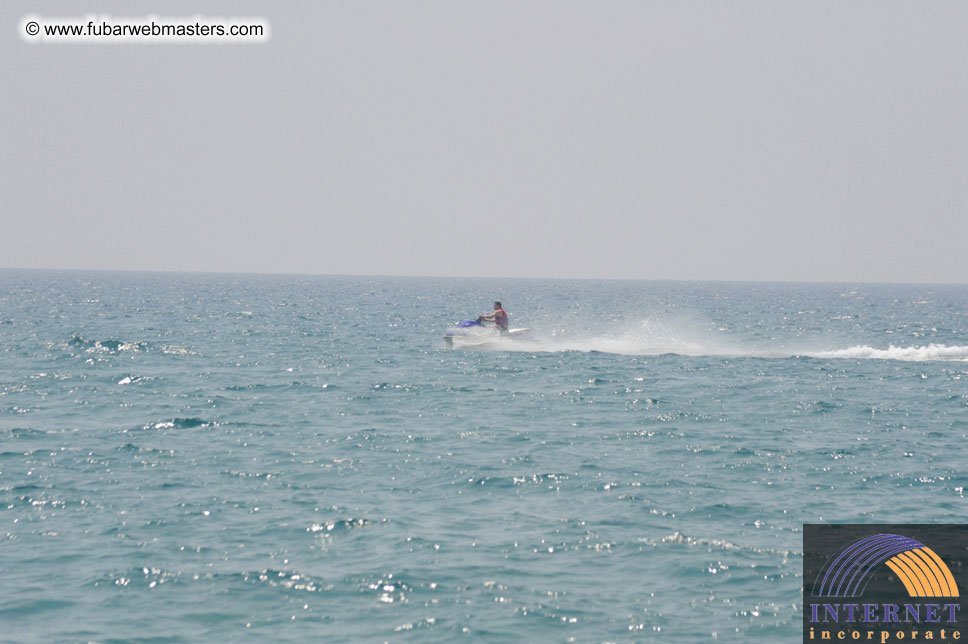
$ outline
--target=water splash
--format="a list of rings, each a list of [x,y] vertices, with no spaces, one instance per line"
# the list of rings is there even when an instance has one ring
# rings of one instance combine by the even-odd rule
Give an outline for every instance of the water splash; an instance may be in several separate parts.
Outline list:
[[[712,327],[681,320],[671,322],[649,318],[626,329],[607,333],[570,335],[554,329],[548,338],[536,330],[531,340],[496,339],[467,348],[487,350],[551,353],[566,352],[597,352],[621,355],[645,356],[676,355],[695,357],[723,357],[780,359],[803,357],[820,359],[895,360],[913,362],[942,361],[968,362],[968,345],[950,345],[934,343],[904,347],[890,344],[886,349],[868,345],[851,345],[845,348],[818,348],[815,341],[809,349],[801,339],[800,345],[784,343],[745,342],[740,338],[715,332]]]
[[[868,359],[898,360],[911,362],[932,361],[955,361],[968,362],[968,346],[960,345],[951,346],[942,344],[933,343],[925,346],[919,346],[901,347],[890,344],[887,349],[880,349],[867,345],[857,345],[842,349],[804,353],[804,356],[819,358]]]

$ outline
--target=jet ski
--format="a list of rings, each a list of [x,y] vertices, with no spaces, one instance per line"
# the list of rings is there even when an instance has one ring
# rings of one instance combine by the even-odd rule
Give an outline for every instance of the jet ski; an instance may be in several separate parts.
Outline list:
[[[531,329],[527,328],[510,328],[506,332],[501,330],[496,326],[484,326],[483,316],[473,320],[467,320],[459,323],[445,332],[444,339],[447,345],[453,347],[476,346],[507,341],[532,340]]]

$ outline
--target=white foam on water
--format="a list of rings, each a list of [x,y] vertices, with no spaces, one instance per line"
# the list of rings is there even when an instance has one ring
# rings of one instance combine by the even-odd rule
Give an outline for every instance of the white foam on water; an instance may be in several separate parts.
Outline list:
[[[751,356],[754,352],[749,349],[731,344],[728,339],[718,336],[715,332],[684,320],[668,321],[649,318],[628,328],[614,332],[593,334],[556,331],[545,337],[535,329],[533,340],[503,340],[499,343],[490,344],[485,348],[514,351],[543,352],[599,352],[626,355],[656,355],[673,354],[689,356]]]
[[[947,345],[934,343],[924,346],[901,347],[890,344],[887,349],[881,349],[865,345],[856,345],[843,349],[813,352],[807,352],[797,355],[819,358],[874,359],[896,360],[917,362],[924,361],[963,361],[968,362],[968,346],[960,345]]]
[[[733,338],[722,336],[710,328],[680,320],[673,323],[654,319],[646,319],[640,323],[618,332],[592,335],[568,335],[552,332],[550,337],[544,337],[536,329],[533,340],[496,339],[477,346],[485,350],[537,352],[598,352],[625,355],[652,356],[670,354],[689,356],[773,358],[807,357],[821,359],[894,360],[911,362],[944,361],[968,362],[968,345],[949,345],[933,343],[927,345],[906,347],[891,345],[884,349],[868,345],[854,345],[843,348],[824,349],[815,347],[799,350],[795,345],[757,346],[744,345]]]

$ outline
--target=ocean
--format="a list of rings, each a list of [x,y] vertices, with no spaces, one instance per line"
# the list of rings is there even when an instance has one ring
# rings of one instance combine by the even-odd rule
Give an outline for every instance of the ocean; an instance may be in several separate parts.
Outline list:
[[[0,281],[0,642],[45,642],[793,642],[801,638],[803,523],[846,522],[965,522],[965,444],[968,431],[968,286],[535,280],[167,274],[3,270]],[[448,349],[441,337],[452,324],[488,312],[501,299],[515,327],[530,327],[534,339]]]

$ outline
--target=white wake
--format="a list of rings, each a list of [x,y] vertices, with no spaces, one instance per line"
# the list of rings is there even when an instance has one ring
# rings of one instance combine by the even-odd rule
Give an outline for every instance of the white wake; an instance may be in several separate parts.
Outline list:
[[[720,329],[692,324],[679,320],[674,323],[657,320],[646,320],[630,328],[613,333],[593,334],[570,334],[557,329],[545,335],[535,328],[533,340],[523,341],[502,340],[483,344],[476,348],[487,350],[537,352],[598,352],[622,355],[653,356],[671,354],[695,357],[742,357],[779,359],[797,357],[807,357],[820,359],[893,360],[913,362],[940,361],[968,362],[968,345],[949,345],[938,343],[907,347],[890,344],[885,348],[862,344],[851,345],[844,348],[822,348],[822,341],[809,342],[802,340],[781,344],[773,340],[747,344],[734,336],[727,336]]]

